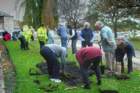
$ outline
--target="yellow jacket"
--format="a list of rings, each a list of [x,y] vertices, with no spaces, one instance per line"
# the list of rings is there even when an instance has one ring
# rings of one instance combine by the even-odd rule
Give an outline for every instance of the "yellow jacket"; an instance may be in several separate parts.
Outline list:
[[[25,38],[26,41],[29,42],[31,41],[32,32],[27,25],[25,25],[23,26],[23,30],[22,34]]]
[[[44,27],[39,27],[37,31],[37,36],[39,41],[43,41],[46,42],[47,38],[48,40],[47,33],[47,29]]]

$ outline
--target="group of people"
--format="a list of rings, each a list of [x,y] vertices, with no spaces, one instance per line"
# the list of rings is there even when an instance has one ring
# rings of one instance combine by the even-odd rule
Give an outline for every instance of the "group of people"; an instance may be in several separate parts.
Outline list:
[[[114,73],[115,71],[115,62],[119,62],[121,63],[121,70],[123,74],[124,72],[124,61],[123,61],[125,54],[127,54],[128,62],[128,73],[131,73],[133,69],[132,66],[132,57],[135,56],[134,48],[133,47],[131,43],[123,37],[118,37],[120,38],[115,39],[114,34],[111,28],[105,25],[104,24],[103,22],[99,21],[98,21],[95,23],[96,31],[100,32],[100,35],[101,39],[99,42],[99,44],[100,42],[102,47],[98,47],[93,45],[95,38],[95,32],[90,28],[90,24],[87,22],[84,23],[84,27],[80,32],[80,34],[77,30],[77,27],[68,25],[67,27],[65,24],[60,24],[57,30],[57,33],[61,40],[61,46],[58,45],[53,43],[49,44],[46,42],[48,41],[47,30],[44,25],[41,25],[37,30],[37,36],[39,41],[40,47],[40,52],[41,56],[45,59],[48,67],[48,72],[50,80],[55,82],[60,83],[61,82],[60,77],[60,73],[64,73],[65,71],[64,67],[65,69],[66,58],[68,54],[68,49],[67,51],[69,39],[70,40],[71,38],[72,44],[71,42],[72,52],[75,56],[79,64],[80,69],[80,73],[81,73],[84,85],[84,88],[89,89],[90,87],[90,80],[88,79],[89,75],[88,74],[88,70],[89,68],[94,70],[97,78],[97,85],[99,85],[101,84],[101,80],[100,63],[102,59],[102,54],[103,56],[102,50],[102,48],[105,54],[106,63],[106,67],[109,72]],[[82,40],[81,41],[81,48],[77,50],[76,44],[78,39]],[[28,41],[28,37],[26,36],[24,36],[25,33],[23,33],[23,34],[24,38]],[[25,29],[23,29],[23,32],[24,32]],[[59,59],[60,57],[60,61]]]
[[[99,29],[101,38],[101,43],[103,50],[105,54],[105,56],[107,67],[108,70],[113,73],[113,71],[114,73],[116,69],[115,68],[115,62],[119,62],[121,63],[121,71],[123,74],[124,70],[124,64],[123,60],[126,53],[128,61],[128,73],[131,73],[133,70],[132,61],[132,57],[135,56],[135,53],[133,45],[126,39],[126,37],[121,36],[116,39],[115,38],[113,33],[110,27],[104,25],[102,22],[98,21],[99,22],[96,22],[95,26],[98,32]],[[116,58],[116,61],[115,60]]]
[[[27,26],[29,25],[24,25],[22,29],[22,31],[19,36],[19,39],[21,43],[20,46],[21,49],[25,50],[29,50],[29,42],[30,44],[32,37],[33,39],[33,34],[32,27]]]
[[[80,40],[81,42],[81,46],[84,47],[88,46],[92,46],[94,41],[94,31],[90,28],[90,24],[87,22],[86,21],[83,25],[83,27],[79,32],[79,28],[75,25],[67,25],[66,27],[66,24],[62,23],[61,22],[57,30],[57,34],[60,36],[61,42],[61,46],[65,47],[66,48],[68,47],[68,43],[70,39],[71,41],[71,43],[72,53],[75,54],[77,50],[77,45],[76,47],[77,43],[77,40]]]
[[[29,48],[29,44],[31,41],[32,39],[32,41],[37,40],[39,41],[40,49],[47,43],[54,43],[54,41],[51,35],[51,33],[47,27],[46,28],[44,24],[42,24],[37,28],[36,32],[35,30],[31,25],[30,27],[27,25],[23,25],[23,27],[19,36],[19,39],[21,43],[20,46],[20,48],[24,50],[28,50]]]

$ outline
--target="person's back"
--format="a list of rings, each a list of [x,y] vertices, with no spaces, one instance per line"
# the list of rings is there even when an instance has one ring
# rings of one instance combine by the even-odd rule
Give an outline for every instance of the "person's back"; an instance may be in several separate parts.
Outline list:
[[[56,44],[48,44],[44,45],[47,46],[58,56],[56,57],[61,57],[61,55],[66,55],[66,48],[60,46]]]
[[[67,31],[68,32],[66,27],[62,25],[58,28],[58,33],[61,38],[67,38],[67,33],[68,35]]]
[[[37,30],[37,36],[39,41],[46,41],[47,37],[47,35],[46,28],[41,26],[41,28],[40,26]]]
[[[76,57],[79,59],[81,59],[81,62],[79,63],[84,63],[82,62],[86,60],[90,60],[96,57],[101,56],[102,56],[102,52],[100,48],[98,47],[93,46],[89,47],[81,48],[78,52],[77,50]],[[84,59],[85,60],[83,60],[83,59]]]
[[[81,35],[85,40],[86,41],[90,41],[93,37],[93,33],[91,29],[89,28],[85,28],[81,31]]]
[[[107,27],[109,26],[104,26],[101,30],[100,36],[101,34],[101,40],[104,51],[112,51],[112,49],[114,49],[116,44],[115,41],[114,33],[112,32],[111,28]]]
[[[81,35],[82,47],[91,46],[92,46],[93,43],[92,39],[93,41],[93,32],[90,27],[90,23],[86,22],[84,24],[84,28],[81,32]]]
[[[89,89],[90,89],[90,82],[88,78],[89,75],[88,70],[91,69],[95,71],[96,76],[97,80],[97,84],[100,85],[101,85],[101,82],[100,69],[99,65],[102,57],[102,54],[100,48],[94,46],[92,47],[81,48],[76,54],[76,58],[78,61],[80,66],[80,70],[82,77],[84,85],[84,88]]]
[[[127,56],[131,57],[134,56],[135,56],[135,51],[133,45],[129,42],[125,42],[126,44],[125,50],[127,54]]]
[[[62,47],[56,44],[46,44],[45,46],[49,47],[53,52],[56,56],[56,57],[61,59],[60,65],[61,63],[60,67],[61,65],[60,69],[61,68],[63,72],[64,70],[64,65],[66,62],[66,58],[67,52],[65,47]]]
[[[57,32],[60,37],[61,41],[61,46],[67,48],[67,45],[68,41],[67,43],[68,39],[68,31],[67,27],[63,24],[63,26],[61,23],[59,28],[58,26]]]

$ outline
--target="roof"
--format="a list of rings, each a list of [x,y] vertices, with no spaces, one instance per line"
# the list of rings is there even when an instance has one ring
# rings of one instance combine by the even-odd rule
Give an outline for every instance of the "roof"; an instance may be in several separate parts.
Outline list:
[[[0,11],[0,16],[8,17],[12,17],[12,16],[2,11]]]

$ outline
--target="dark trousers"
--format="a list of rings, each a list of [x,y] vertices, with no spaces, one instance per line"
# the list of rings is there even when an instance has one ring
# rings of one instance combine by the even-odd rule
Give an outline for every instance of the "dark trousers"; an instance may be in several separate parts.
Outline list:
[[[74,55],[77,51],[76,42],[77,44],[77,39],[72,39],[71,45],[72,49],[72,52]]]
[[[39,41],[40,47],[40,51],[42,47],[43,49],[43,47],[45,44],[45,42],[43,41]]]
[[[90,83],[89,79],[87,78],[89,77],[88,70],[90,66],[95,72],[96,74],[97,81],[101,80],[101,74],[99,64],[101,61],[101,57],[97,57],[92,60],[87,61],[80,65],[80,69],[83,80],[83,81],[85,85],[89,85]]]
[[[25,43],[25,49],[28,50],[29,48],[29,42],[27,40]]]
[[[60,79],[58,78],[60,77],[59,74],[60,66],[59,65],[59,61],[58,61],[56,56],[51,49],[47,47],[43,47],[40,52],[40,53],[44,58],[46,61],[48,67],[48,71],[50,78]]]
[[[128,73],[132,72],[133,70],[132,60],[132,56],[127,56],[128,62],[128,66],[127,64],[128,69]],[[120,57],[119,56],[119,60],[117,56],[116,59],[117,57],[116,61],[118,62],[121,62],[121,73],[124,73],[124,63],[123,58],[124,60],[124,55]]]
[[[132,60],[132,56],[127,56],[128,60],[128,73],[132,72],[133,70]]]
[[[25,50],[26,41],[25,40],[24,36],[22,36],[19,38],[20,42],[20,48],[24,50]]]
[[[92,43],[89,41],[82,41],[82,47],[91,46],[92,46]]]

